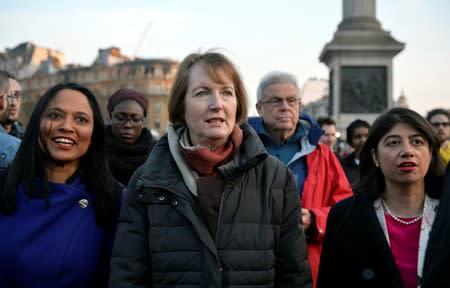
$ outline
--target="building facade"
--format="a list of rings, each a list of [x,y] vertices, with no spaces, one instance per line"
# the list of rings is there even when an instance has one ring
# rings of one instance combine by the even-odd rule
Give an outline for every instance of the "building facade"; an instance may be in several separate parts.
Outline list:
[[[315,117],[328,116],[330,112],[328,102],[329,92],[328,79],[310,78],[304,84],[302,88],[300,93],[302,104],[302,112],[305,112]]]
[[[131,88],[142,92],[148,97],[149,105],[145,126],[161,135],[166,132],[169,121],[167,108],[168,104],[168,98],[179,63],[169,59],[134,59],[121,54],[119,48],[113,47],[105,49],[101,49],[92,66],[79,66],[71,65],[50,69],[37,69],[35,73],[19,80],[25,95],[21,109],[20,120],[26,125],[36,102],[42,94],[52,86],[62,82],[76,82],[90,89],[96,96],[102,111],[105,122],[109,122],[109,114],[107,110],[107,100],[117,90],[121,88]],[[51,67],[51,54],[47,59],[43,59],[41,63]],[[20,71],[13,71],[20,76]]]

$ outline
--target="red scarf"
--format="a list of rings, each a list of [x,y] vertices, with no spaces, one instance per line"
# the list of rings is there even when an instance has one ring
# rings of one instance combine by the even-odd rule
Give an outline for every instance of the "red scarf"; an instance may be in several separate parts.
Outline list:
[[[216,173],[215,168],[223,164],[228,162],[233,156],[235,151],[239,149],[241,144],[243,140],[243,132],[239,127],[235,126],[226,144],[217,148],[213,151],[209,150],[209,148],[203,146],[195,151],[191,151],[184,149],[180,146],[180,149],[185,159],[188,166],[200,174],[205,176],[209,175],[213,175]]]

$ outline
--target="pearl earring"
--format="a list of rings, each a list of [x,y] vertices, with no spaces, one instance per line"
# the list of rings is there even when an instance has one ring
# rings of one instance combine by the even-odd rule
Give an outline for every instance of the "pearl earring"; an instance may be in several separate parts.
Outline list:
[[[379,167],[379,163],[375,162],[375,166],[378,167]]]

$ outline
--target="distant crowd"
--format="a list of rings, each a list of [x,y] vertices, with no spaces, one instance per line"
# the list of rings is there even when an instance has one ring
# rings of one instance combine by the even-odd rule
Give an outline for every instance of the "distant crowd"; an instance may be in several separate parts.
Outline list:
[[[107,106],[110,122],[105,124],[95,95],[87,88],[77,83],[61,83],[49,88],[39,99],[25,128],[18,119],[24,95],[18,79],[11,73],[0,70],[0,231],[0,287],[376,287],[450,287],[447,270],[450,265],[450,118],[449,109],[435,108],[424,117],[407,108],[392,108],[379,115],[373,123],[355,118],[346,129],[346,145],[339,145],[335,120],[329,116],[316,118],[301,111],[302,105],[297,78],[289,72],[272,71],[262,77],[255,94],[258,117],[248,117],[249,104],[246,89],[237,67],[228,57],[215,51],[189,54],[179,66],[168,100],[169,125],[166,134],[157,139],[144,125],[150,107],[146,94],[131,87],[119,89],[109,97]]]

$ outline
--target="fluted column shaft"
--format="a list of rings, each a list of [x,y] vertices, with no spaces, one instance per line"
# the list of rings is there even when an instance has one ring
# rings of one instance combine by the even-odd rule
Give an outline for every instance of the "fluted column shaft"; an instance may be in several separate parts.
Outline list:
[[[343,18],[364,17],[376,18],[376,0],[344,0],[343,3]]]

